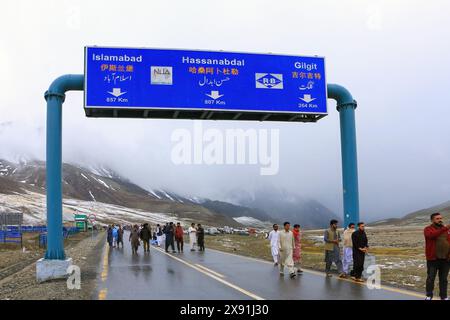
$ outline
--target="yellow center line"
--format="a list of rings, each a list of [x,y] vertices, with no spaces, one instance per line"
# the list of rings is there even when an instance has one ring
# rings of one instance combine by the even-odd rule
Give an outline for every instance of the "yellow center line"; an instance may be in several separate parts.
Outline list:
[[[108,276],[108,270],[109,250],[108,245],[109,244],[105,243],[103,259],[102,267],[101,278],[102,282],[105,282]],[[107,288],[103,288],[103,289],[99,291],[98,298],[100,300],[105,300],[106,298],[107,292]]]
[[[209,272],[208,272],[201,268],[184,260],[167,253],[161,249],[157,248],[154,249],[158,251],[192,268],[214,279],[219,282],[236,290],[256,300],[265,300],[265,299],[249,291],[239,287],[213,274]]]
[[[104,251],[105,252],[103,258],[103,266],[101,276],[101,278],[103,282],[107,279],[108,273],[108,263],[109,253],[108,246],[106,243]]]
[[[99,292],[98,297],[99,300],[105,300],[106,298],[107,293],[107,289],[105,289],[107,288],[103,289]]]
[[[410,291],[405,290],[383,285],[380,285],[381,289],[414,297],[424,298],[424,295]],[[213,249],[209,249],[209,250],[214,251],[225,254],[258,262],[273,265],[273,263],[268,261],[263,260],[256,258],[244,256],[218,250]],[[313,274],[324,277],[326,277],[326,274],[322,272],[316,271],[310,269],[306,269],[302,268],[303,271],[308,273]],[[350,279],[342,278],[336,278],[337,280],[350,282],[359,285],[366,285],[366,282],[360,283],[354,281]],[[376,289],[371,289],[374,290],[378,290]]]

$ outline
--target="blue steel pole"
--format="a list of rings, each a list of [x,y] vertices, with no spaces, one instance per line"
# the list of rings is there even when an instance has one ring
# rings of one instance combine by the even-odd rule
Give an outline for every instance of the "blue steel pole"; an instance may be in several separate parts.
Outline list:
[[[359,222],[359,201],[358,180],[357,157],[356,139],[355,118],[355,111],[357,104],[348,90],[339,85],[333,84],[327,84],[328,97],[337,101],[337,110],[339,111],[340,121],[341,146],[342,168],[343,190],[344,228],[351,222],[355,223]]]
[[[65,259],[62,228],[63,225],[62,220],[62,105],[65,99],[65,92],[69,90],[83,90],[84,82],[84,75],[66,75],[58,78],[50,85],[49,89],[45,94],[45,98],[47,102],[47,139],[46,162],[47,211],[47,250],[45,255],[45,259],[57,259],[61,260]]]

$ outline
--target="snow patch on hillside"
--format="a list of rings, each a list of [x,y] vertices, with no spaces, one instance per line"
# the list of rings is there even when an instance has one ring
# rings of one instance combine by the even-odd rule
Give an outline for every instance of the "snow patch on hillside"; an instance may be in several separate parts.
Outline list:
[[[159,199],[161,199],[161,197],[152,190],[149,190],[150,193]]]
[[[268,222],[264,222],[255,218],[251,217],[243,216],[241,217],[234,217],[233,219],[239,223],[240,223],[243,225],[250,227],[256,227],[263,228],[271,224]]]
[[[63,199],[63,222],[72,222],[76,213],[94,214],[98,223],[108,224],[113,223],[126,224],[130,224],[147,222],[153,224],[171,222],[180,222],[185,225],[189,225],[192,222],[188,219],[179,218],[172,214],[168,213],[151,212],[98,202],[72,199]],[[24,194],[11,194],[13,195],[0,194],[0,212],[24,212],[24,225],[40,225],[46,223],[46,203],[45,195],[32,192],[28,192]]]

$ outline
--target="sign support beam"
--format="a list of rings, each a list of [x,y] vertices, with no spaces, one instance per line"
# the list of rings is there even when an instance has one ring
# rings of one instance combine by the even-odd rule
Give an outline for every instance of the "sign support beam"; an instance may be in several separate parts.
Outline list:
[[[64,260],[65,256],[62,229],[62,105],[65,99],[65,93],[72,90],[79,91],[84,91],[84,75],[64,75],[53,81],[45,95],[47,103],[47,139],[46,162],[47,206],[47,219],[48,241],[45,259],[52,260]],[[337,101],[337,109],[340,114],[341,148],[342,166],[344,212],[344,226],[351,222],[357,223],[359,219],[359,206],[356,140],[355,117],[354,111],[357,105],[349,91],[340,85],[327,84],[328,97]]]
[[[63,240],[62,224],[62,105],[65,99],[65,92],[71,90],[81,91],[84,87],[84,75],[65,75],[55,79],[45,94],[45,98],[47,102],[47,122],[46,177],[47,199],[47,230],[48,234],[47,249],[44,259],[55,260],[64,260],[65,256]]]
[[[357,157],[356,137],[355,118],[355,111],[357,104],[348,90],[340,85],[334,84],[327,84],[328,97],[337,101],[337,109],[340,115],[341,154],[342,160],[343,197],[344,221],[344,228],[351,222],[359,223],[359,201],[358,180]]]

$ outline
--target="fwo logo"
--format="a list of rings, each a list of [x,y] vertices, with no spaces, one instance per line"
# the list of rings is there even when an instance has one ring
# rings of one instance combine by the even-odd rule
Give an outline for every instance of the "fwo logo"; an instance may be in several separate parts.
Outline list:
[[[262,73],[255,73],[256,84],[256,88],[273,89],[283,89],[283,78],[282,74]]]

